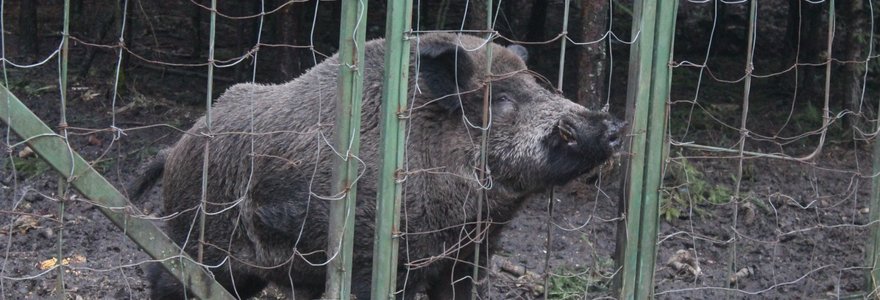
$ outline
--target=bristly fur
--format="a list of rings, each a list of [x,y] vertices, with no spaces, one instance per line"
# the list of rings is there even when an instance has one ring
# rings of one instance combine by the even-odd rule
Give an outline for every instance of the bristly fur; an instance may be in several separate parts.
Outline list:
[[[500,224],[509,220],[527,197],[570,181],[601,164],[612,154],[617,132],[608,132],[609,114],[591,111],[541,87],[526,69],[524,48],[512,51],[492,42],[492,73],[499,76],[487,76],[485,50],[476,50],[485,40],[468,35],[428,34],[413,42],[410,85],[411,106],[406,153],[406,175],[397,287],[405,292],[399,298],[413,298],[418,293],[425,293],[432,299],[451,299],[469,293],[471,281],[463,278],[473,273],[467,262],[473,254],[478,194],[482,186],[475,179],[481,130],[471,125],[481,124],[484,82],[492,81],[492,112],[488,159],[491,184],[481,215],[490,245]],[[169,151],[164,166],[163,196],[165,213],[185,212],[166,223],[170,236],[192,254],[197,248],[196,209],[201,203],[201,182],[204,145],[209,142],[205,265],[224,264],[211,270],[219,282],[244,299],[256,294],[269,282],[292,289],[297,298],[318,297],[324,288],[325,267],[317,264],[326,261],[328,201],[316,196],[330,196],[333,153],[324,140],[332,140],[337,86],[338,60],[334,55],[293,81],[277,85],[241,84],[229,88],[217,101],[213,109],[213,135],[207,136],[203,117]],[[367,163],[358,182],[352,282],[356,299],[369,299],[374,229],[381,104],[384,40],[366,42],[360,159]],[[182,286],[165,271],[150,272],[154,299],[183,299]],[[218,134],[251,131],[258,134]]]

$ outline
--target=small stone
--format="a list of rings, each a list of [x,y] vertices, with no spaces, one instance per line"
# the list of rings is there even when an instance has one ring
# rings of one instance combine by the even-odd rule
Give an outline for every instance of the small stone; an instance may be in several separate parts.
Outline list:
[[[34,202],[38,201],[40,197],[41,197],[39,193],[32,191],[30,192],[29,192],[24,196],[24,200],[30,202]]]
[[[54,230],[50,227],[46,227],[41,230],[40,230],[38,234],[42,237],[47,239],[51,239],[54,235]]]

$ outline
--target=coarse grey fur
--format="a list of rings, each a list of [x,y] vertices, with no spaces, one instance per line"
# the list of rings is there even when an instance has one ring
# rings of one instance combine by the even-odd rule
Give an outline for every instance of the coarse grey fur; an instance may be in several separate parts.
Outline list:
[[[606,113],[590,111],[542,87],[526,69],[521,49],[512,50],[470,35],[427,34],[412,42],[410,87],[411,114],[407,115],[406,169],[398,275],[399,298],[413,298],[418,293],[426,293],[430,299],[460,298],[469,293],[471,281],[463,278],[473,273],[469,261],[474,253],[474,224],[477,219],[479,138],[485,81],[491,81],[491,128],[487,153],[490,177],[481,219],[490,239],[480,248],[485,257],[501,223],[509,221],[525,199],[554,185],[562,185],[600,165],[615,152],[621,126]],[[163,168],[165,214],[181,213],[166,224],[172,238],[194,256],[198,245],[197,210],[201,202],[204,143],[209,142],[205,265],[224,264],[212,270],[218,281],[243,299],[255,295],[270,282],[289,289],[296,298],[309,299],[320,296],[325,284],[325,267],[313,265],[326,261],[328,205],[331,194],[332,161],[335,155],[328,142],[333,140],[339,63],[334,55],[291,82],[277,85],[239,84],[228,89],[214,104],[210,135],[202,118],[169,150],[164,165],[156,164],[152,169]],[[377,165],[380,159],[379,146],[384,40],[366,42],[360,160],[355,229],[352,290],[357,299],[369,299],[376,199]],[[183,299],[182,286],[165,270],[153,269],[150,274],[154,299]],[[486,51],[482,44],[492,47],[492,77],[486,75]],[[140,180],[141,186],[152,182]]]

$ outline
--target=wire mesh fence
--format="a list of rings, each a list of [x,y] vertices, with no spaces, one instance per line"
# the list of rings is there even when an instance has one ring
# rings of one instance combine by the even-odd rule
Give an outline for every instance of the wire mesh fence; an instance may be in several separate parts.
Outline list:
[[[707,15],[707,30],[677,35],[676,46],[687,40],[694,51],[678,51],[670,64],[674,75],[669,114],[669,141],[671,145],[662,192],[666,200],[659,212],[662,218],[657,265],[657,297],[710,297],[714,296],[836,298],[852,296],[875,297],[875,291],[865,289],[867,271],[875,267],[867,244],[873,228],[871,185],[876,175],[872,162],[876,124],[876,81],[871,74],[876,68],[875,2],[798,1],[784,10],[762,2],[693,2],[681,5],[688,15]],[[718,45],[718,37],[735,32],[744,39],[736,46]],[[741,19],[724,29],[725,19],[735,15]],[[772,20],[792,14],[787,24]],[[727,51],[736,51],[737,55],[720,55]]]
[[[144,220],[161,226],[186,253],[164,253],[165,261],[193,262],[207,269],[234,297],[287,298],[337,297],[329,290],[369,297],[378,264],[392,264],[388,288],[398,297],[513,299],[638,298],[702,298],[727,295],[748,298],[873,296],[874,249],[870,245],[880,209],[874,202],[876,111],[876,1],[790,1],[784,4],[753,1],[682,1],[673,5],[622,1],[412,1],[412,24],[385,19],[393,4],[356,1],[294,1],[258,1],[238,3],[193,0],[170,3],[121,0],[64,2],[0,1],[4,85],[57,133],[23,140],[11,131],[17,115],[9,115],[5,134],[0,214],[1,294],[8,299],[57,296],[140,299],[150,297],[149,277],[171,298],[180,286],[154,266],[157,261],[126,236],[130,227],[112,225],[99,211],[119,212],[121,222]],[[77,168],[59,178],[28,144],[42,138],[57,138],[132,199],[132,205],[110,206],[71,189]],[[628,143],[658,131],[662,141],[644,139],[645,151],[626,150],[608,162],[595,149],[577,150],[578,160],[554,162],[585,135],[595,134],[602,144],[614,120],[626,117],[630,130],[621,138]],[[371,39],[398,34],[412,56],[397,72],[403,73],[401,107],[381,118],[389,84],[384,74],[392,47]],[[662,181],[653,203],[634,216],[625,201],[655,192],[632,193],[631,160],[647,153],[662,161],[644,168]],[[363,82],[363,107],[338,112],[340,69],[350,70],[353,85]],[[662,26],[675,26],[672,55],[644,52],[655,68],[637,72],[637,50],[663,42]],[[651,104],[662,115],[641,132],[636,108]],[[399,121],[397,155],[388,155],[387,119]],[[637,102],[635,74],[643,74],[655,102]],[[376,214],[386,205],[385,211],[399,210],[399,223],[378,224]],[[373,248],[378,226],[396,246]],[[399,201],[381,204],[380,177]],[[330,234],[333,224],[346,227],[352,246]],[[133,186],[152,176],[161,188],[128,190]],[[332,205],[341,205],[340,222],[328,221]],[[350,283],[324,284],[328,272]],[[352,128],[343,131],[337,122],[351,116]],[[380,172],[381,163],[396,159],[399,165]],[[631,271],[625,262],[634,251],[639,256]],[[664,94],[660,73],[672,74]],[[328,266],[348,256],[352,265]],[[593,110],[587,114],[562,96]],[[357,25],[343,26],[346,12]],[[353,37],[360,30],[368,42]],[[356,195],[356,204],[341,204]],[[657,18],[645,21],[646,10]]]

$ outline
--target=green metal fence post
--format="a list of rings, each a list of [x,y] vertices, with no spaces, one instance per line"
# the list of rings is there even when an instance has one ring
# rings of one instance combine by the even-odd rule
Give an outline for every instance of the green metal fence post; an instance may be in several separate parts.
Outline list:
[[[334,163],[332,193],[342,196],[341,200],[331,202],[329,207],[328,256],[332,258],[328,265],[325,299],[346,299],[350,298],[352,255],[356,191],[356,183],[358,160],[354,158],[359,155],[364,58],[367,0],[347,0],[342,2],[340,33],[339,59],[340,67],[338,82],[338,99],[336,109],[335,147],[342,157],[335,157]]]
[[[627,146],[631,156],[625,167],[623,198],[625,210],[625,221],[617,233],[626,235],[619,238],[618,263],[621,267],[617,283],[621,299],[647,299],[653,296],[653,278],[655,262],[660,192],[666,144],[666,116],[671,74],[670,61],[677,5],[675,1],[643,1],[635,3],[633,36],[638,35],[638,42],[632,45],[631,51],[627,98],[627,120],[631,124]]]
[[[865,297],[876,299],[880,289],[880,176],[876,175],[880,173],[880,136],[874,136],[874,147],[872,156],[871,191],[871,196],[869,212],[870,217],[869,221],[870,227],[870,232],[866,252],[866,264],[868,267],[866,274],[866,287],[867,293]],[[875,123],[875,131],[880,129],[880,118]],[[880,103],[878,103],[878,109],[880,109]]]
[[[620,299],[635,299],[636,295],[639,232],[641,213],[641,198],[643,185],[645,136],[647,115],[646,103],[650,93],[651,56],[654,39],[654,32],[648,29],[653,26],[655,19],[655,1],[640,1],[634,2],[632,30],[631,35],[638,38],[637,42],[632,44],[630,52],[627,91],[626,118],[630,125],[629,133],[626,139],[625,147],[626,151],[632,154],[628,160],[624,161],[624,168],[621,203],[625,219],[618,228],[618,239],[617,262],[620,267],[616,284],[620,290]]]
[[[880,291],[880,176],[876,176],[880,171],[880,136],[874,136],[874,146],[872,160],[873,164],[871,182],[872,182],[871,195],[871,201],[869,210],[870,216],[869,222],[871,229],[866,253],[868,270],[866,275],[867,279],[867,284],[866,288],[870,296],[876,296],[879,289]],[[880,119],[875,123],[875,130],[880,130]]]
[[[220,285],[213,280],[204,269],[190,258],[150,221],[138,218],[131,218],[130,213],[138,210],[129,203],[127,199],[96,171],[80,156],[70,149],[62,137],[56,134],[8,90],[0,85],[0,121],[5,123],[54,169],[67,179],[67,182],[96,204],[98,208],[104,214],[150,256],[160,261],[174,275],[181,279],[181,273],[186,273],[186,280],[181,280],[188,290],[201,299],[232,299],[231,295]],[[184,256],[179,260],[174,258],[179,255]],[[15,122],[9,121],[14,116]]]
[[[672,69],[669,64],[672,60],[672,51],[677,5],[675,1],[658,1],[657,10],[655,42],[653,57],[653,66],[650,102],[648,104],[648,119],[646,135],[644,186],[642,198],[642,218],[640,231],[637,294],[640,299],[646,299],[653,296],[654,286],[654,271],[656,260],[660,197],[660,188],[662,183],[663,169],[668,140],[666,139],[667,109],[670,91]]]
[[[383,76],[382,117],[380,123],[382,127],[380,152],[382,156],[380,166],[377,198],[375,238],[373,256],[372,285],[372,299],[395,299],[396,278],[399,237],[399,215],[402,197],[402,183],[397,180],[403,168],[405,144],[405,121],[401,115],[407,111],[408,81],[410,60],[410,43],[405,33],[411,28],[412,0],[389,0],[387,4],[385,47],[385,67]]]

